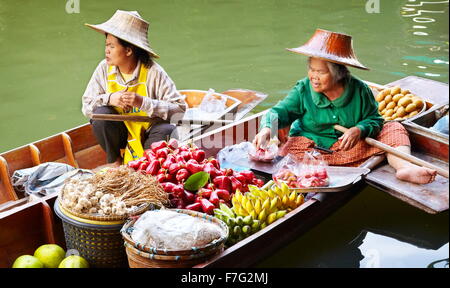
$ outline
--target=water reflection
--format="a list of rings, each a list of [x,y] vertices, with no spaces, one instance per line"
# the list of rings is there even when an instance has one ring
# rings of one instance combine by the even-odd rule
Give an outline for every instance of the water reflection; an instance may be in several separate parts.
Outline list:
[[[423,268],[427,267],[434,268],[448,268],[449,244],[435,243],[426,242],[416,238],[399,238],[383,235],[368,231],[364,231],[351,243],[359,248],[363,257],[359,264],[361,268],[414,268]]]
[[[420,57],[426,58],[427,65],[423,65],[423,59],[419,59],[420,56],[405,56],[401,59],[411,60],[401,63],[405,66],[409,66],[410,73],[420,76],[430,78],[435,78],[448,77],[448,59],[442,59],[442,55],[438,56],[434,53],[442,51],[448,51],[448,32],[446,23],[448,20],[448,5],[449,1],[424,1],[408,0],[401,8],[401,16],[405,18],[412,28],[407,28],[407,32],[415,36],[420,37],[434,38],[433,40],[423,41],[414,41],[408,45],[418,50],[416,55],[428,55]],[[436,30],[447,30],[445,34],[435,35]],[[445,40],[433,41],[435,39],[441,38],[443,35],[447,35]],[[431,70],[431,72],[424,72],[420,70]],[[395,72],[391,74],[399,75]]]

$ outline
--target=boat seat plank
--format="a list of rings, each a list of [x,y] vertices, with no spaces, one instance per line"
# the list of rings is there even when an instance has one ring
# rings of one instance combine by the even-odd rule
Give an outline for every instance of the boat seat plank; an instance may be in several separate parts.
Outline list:
[[[26,254],[33,255],[35,249],[41,245],[48,243],[48,235],[43,227],[45,227],[42,203],[24,204],[20,210],[5,217],[0,217],[0,267],[10,267],[17,256]]]
[[[39,149],[36,145],[32,144],[30,144],[29,147],[32,159],[33,166],[36,166],[42,163],[41,158],[41,154]]]
[[[436,180],[430,184],[419,185],[398,180],[395,176],[395,170],[390,166],[386,164],[374,170],[365,177],[368,184],[378,189],[385,191],[395,197],[431,214],[435,214],[449,209],[449,181],[447,178],[437,175]],[[448,169],[448,162],[445,162],[433,157],[427,156],[419,152],[414,152],[413,155],[440,167]]]
[[[15,201],[19,199],[12,185],[10,178],[8,164],[4,157],[0,156],[0,204],[5,203],[11,201]]]
[[[1,154],[0,169],[0,204],[8,201],[20,199],[25,197],[24,193],[20,193],[13,188],[10,177],[13,175],[14,171],[18,170],[32,167],[40,164],[40,151],[34,144],[30,144]]]
[[[32,144],[40,151],[40,163],[53,162],[65,163],[74,167],[77,167],[77,164],[74,158],[70,136],[68,136],[65,132],[49,137]]]
[[[74,153],[74,156],[79,166],[79,168],[86,169],[93,169],[98,167],[107,163],[106,153],[103,150],[100,145],[96,144],[94,146],[78,151]]]
[[[73,150],[74,155],[75,154],[79,151],[89,148],[98,144],[98,143],[94,135],[92,130],[92,126],[88,123],[85,124],[70,130],[64,132],[71,138],[73,144],[72,148]]]
[[[77,167],[85,169],[93,169],[99,166],[106,164],[106,154],[100,146],[97,141],[93,133],[91,125],[88,123],[67,131],[65,132],[71,143],[70,147],[73,155],[73,161],[76,163]]]
[[[35,166],[36,162],[36,155],[32,155],[35,153],[34,149],[31,145],[28,145],[6,152],[1,155],[6,161],[8,164],[8,171],[11,176],[14,171],[21,169],[28,168]]]

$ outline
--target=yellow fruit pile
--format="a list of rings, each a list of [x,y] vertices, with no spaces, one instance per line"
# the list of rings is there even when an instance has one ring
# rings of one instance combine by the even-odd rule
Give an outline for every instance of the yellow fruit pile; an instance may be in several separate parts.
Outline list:
[[[421,112],[425,104],[423,100],[419,97],[412,93],[408,90],[403,90],[398,86],[390,88],[386,88],[380,92],[375,98],[378,103],[378,109],[383,118],[387,121],[393,120],[400,121],[414,116]]]
[[[304,198],[303,194],[294,191],[290,191],[286,183],[282,182],[280,187],[275,185],[271,188],[265,189],[252,185],[248,185],[250,191],[244,194],[237,190],[231,201],[233,205],[231,209],[224,204],[220,203],[220,209],[214,209],[214,213],[215,217],[225,222],[229,228],[229,236],[227,240],[227,245],[232,245],[240,241],[250,235],[264,228],[275,221],[285,216],[288,212],[304,203]],[[270,181],[263,187],[269,187],[273,185],[274,181]]]
[[[258,188],[257,186],[249,185],[249,192],[242,194],[239,190],[235,193],[231,201],[233,206],[232,208],[237,215],[246,217],[250,215],[253,219],[261,221],[261,229],[278,219],[283,217],[286,213],[299,206],[304,202],[304,196],[294,191],[290,191],[286,183],[281,183],[281,188],[275,185],[271,188],[266,189]]]

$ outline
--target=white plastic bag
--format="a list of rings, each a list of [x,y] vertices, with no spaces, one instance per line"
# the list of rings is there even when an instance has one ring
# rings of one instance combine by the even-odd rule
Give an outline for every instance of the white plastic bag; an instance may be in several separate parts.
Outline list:
[[[249,149],[248,154],[250,159],[254,161],[267,162],[272,162],[278,154],[278,146],[279,142],[277,138],[276,137],[272,139],[269,142],[265,147],[260,147],[258,150],[253,144]]]
[[[199,218],[169,210],[156,210],[152,211],[148,211],[141,215],[134,225],[131,237],[136,243],[143,244],[149,247],[153,247],[158,249],[177,250],[187,250],[193,247],[202,247],[223,236],[223,231],[216,225],[205,221]]]
[[[297,174],[298,178],[298,187],[323,187],[329,185],[329,179],[327,169],[328,166],[326,161],[325,161],[320,153],[315,151],[311,152],[307,152],[305,153],[299,170]]]
[[[219,95],[215,95],[215,91],[214,90],[210,88],[205,96],[203,97],[202,101],[199,106],[200,110],[204,112],[211,113],[222,113],[226,108],[226,103],[227,99],[226,98]]]
[[[226,103],[227,99],[219,95],[214,95],[215,91],[213,89],[209,89],[205,96],[203,97],[202,101],[198,107],[187,108],[182,119],[187,120],[212,120],[219,119],[223,115],[226,108]]]
[[[24,169],[16,170],[11,177],[12,183],[15,189],[28,195],[45,196],[54,193],[59,192],[63,186],[66,179],[74,177],[81,177],[84,175],[92,175],[91,171],[83,169],[77,169],[67,164],[54,162],[47,162],[33,167]]]

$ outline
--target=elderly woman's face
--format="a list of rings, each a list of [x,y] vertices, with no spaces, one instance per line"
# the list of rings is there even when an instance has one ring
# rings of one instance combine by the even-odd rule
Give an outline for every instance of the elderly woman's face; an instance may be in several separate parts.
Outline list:
[[[110,34],[108,34],[106,38],[105,49],[105,55],[106,61],[108,65],[119,66],[125,63],[130,60],[129,59],[130,49],[123,46],[122,46],[117,38]]]
[[[322,93],[326,92],[334,88],[333,78],[325,61],[317,58],[311,58],[309,63],[308,76],[311,83],[312,88],[318,93]]]

